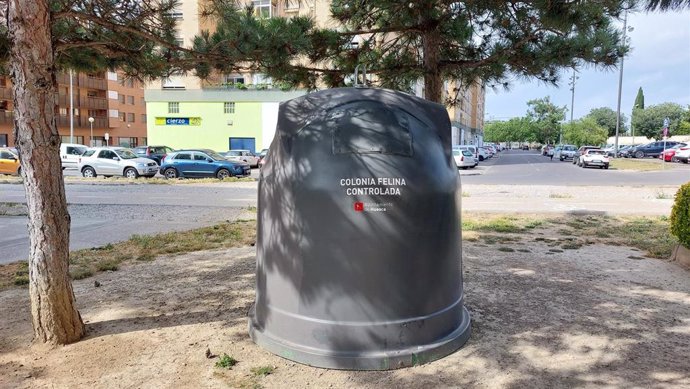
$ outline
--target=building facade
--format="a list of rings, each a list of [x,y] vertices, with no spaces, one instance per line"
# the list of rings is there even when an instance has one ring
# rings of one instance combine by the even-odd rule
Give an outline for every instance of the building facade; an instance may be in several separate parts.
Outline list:
[[[279,103],[303,95],[305,91],[293,91],[287,92],[266,90],[248,91],[237,90],[233,91],[204,89],[206,90],[146,90],[149,144],[169,146],[175,149],[204,148],[220,151],[235,149],[247,149],[253,152],[268,148],[274,136],[277,122]]]
[[[76,73],[71,76],[72,98],[70,100],[70,74],[63,73],[57,74],[58,88],[56,118],[59,133],[63,143],[74,143],[99,146],[106,143],[106,134],[108,134],[108,144],[132,146],[146,143],[146,117],[143,85],[135,80],[127,80],[117,73],[111,72],[101,72],[92,74]],[[0,146],[5,145],[10,146],[15,144],[12,87],[9,78],[0,76]],[[70,103],[73,108],[70,119]]]

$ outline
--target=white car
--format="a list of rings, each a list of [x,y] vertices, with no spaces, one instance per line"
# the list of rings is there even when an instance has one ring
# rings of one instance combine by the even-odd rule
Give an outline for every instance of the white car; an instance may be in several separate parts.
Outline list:
[[[79,158],[83,153],[87,151],[88,147],[80,144],[61,143],[60,148],[60,155],[62,167],[64,169],[76,169],[78,164]]]
[[[673,158],[674,161],[678,161],[684,163],[689,163],[690,157],[690,147],[686,148],[684,147],[677,151]]]
[[[247,163],[252,167],[258,167],[260,158],[253,153],[249,150],[230,150],[221,154],[231,160],[243,161]]]
[[[121,175],[127,178],[136,178],[140,176],[152,177],[157,173],[159,168],[157,163],[151,159],[139,157],[129,149],[110,147],[89,148],[79,159],[78,168],[84,177],[92,178],[101,175],[108,177],[117,175]]]
[[[453,157],[456,164],[459,168],[464,169],[477,167],[478,163],[471,151],[465,150],[453,149]]]
[[[479,148],[474,145],[456,145],[452,147],[454,148],[452,149],[464,150],[468,150],[473,153],[473,154],[478,161],[484,161],[484,160],[489,158],[490,157],[488,153],[484,148],[480,147]]]
[[[581,155],[579,160],[578,165],[584,168],[592,166],[597,166],[602,169],[609,169],[609,158],[606,151],[599,149],[589,149],[582,155]]]

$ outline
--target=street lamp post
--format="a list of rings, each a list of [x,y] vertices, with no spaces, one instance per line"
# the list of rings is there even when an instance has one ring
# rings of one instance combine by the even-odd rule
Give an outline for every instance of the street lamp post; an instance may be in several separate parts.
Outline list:
[[[574,103],[575,89],[576,81],[580,78],[576,76],[576,70],[574,67],[573,72],[573,74],[570,79],[569,85],[571,86],[570,91],[572,92],[571,103],[571,107],[570,122],[574,121],[573,120],[574,108]]]
[[[619,77],[617,109],[616,128],[615,137],[614,156],[617,157],[618,155],[619,142],[620,122],[621,113],[620,112],[621,103],[622,87],[623,74],[624,62],[624,54],[621,58],[621,63]],[[627,45],[627,39],[626,34],[628,30],[627,23],[627,16],[628,12],[627,8],[624,15],[623,34],[623,43]],[[633,144],[634,142],[634,131],[633,133]],[[631,118],[631,128],[632,126],[632,116]]]
[[[93,124],[95,120],[93,117],[89,117],[88,120],[90,124],[90,146],[93,147],[94,147],[93,136]]]

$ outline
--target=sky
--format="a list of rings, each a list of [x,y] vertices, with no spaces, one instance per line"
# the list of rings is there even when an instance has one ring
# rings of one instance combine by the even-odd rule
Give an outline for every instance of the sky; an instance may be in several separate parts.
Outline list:
[[[665,102],[673,102],[686,106],[690,103],[690,9],[682,12],[650,13],[640,12],[628,15],[628,26],[632,26],[634,30],[628,32],[632,49],[624,61],[621,106],[621,112],[629,119],[638,89],[642,87],[645,98],[645,106],[653,105]],[[486,88],[485,120],[506,120],[513,117],[524,116],[527,110],[527,100],[550,96],[553,103],[558,106],[567,106],[568,110],[566,118],[570,119],[571,93],[568,83],[573,70],[561,74],[561,80],[558,87],[550,86],[538,81],[512,81],[509,90]],[[605,70],[588,67],[579,70],[577,83],[575,87],[574,120],[586,115],[591,109],[601,107],[617,108],[619,68]]]

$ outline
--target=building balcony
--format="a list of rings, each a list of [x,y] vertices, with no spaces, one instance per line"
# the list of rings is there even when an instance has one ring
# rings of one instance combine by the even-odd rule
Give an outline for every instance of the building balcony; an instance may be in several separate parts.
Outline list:
[[[14,120],[13,113],[12,111],[0,111],[0,124],[13,124]]]
[[[96,89],[103,90],[107,90],[107,82],[105,78],[96,78],[81,74],[77,77],[78,81],[77,85],[81,88]]]

